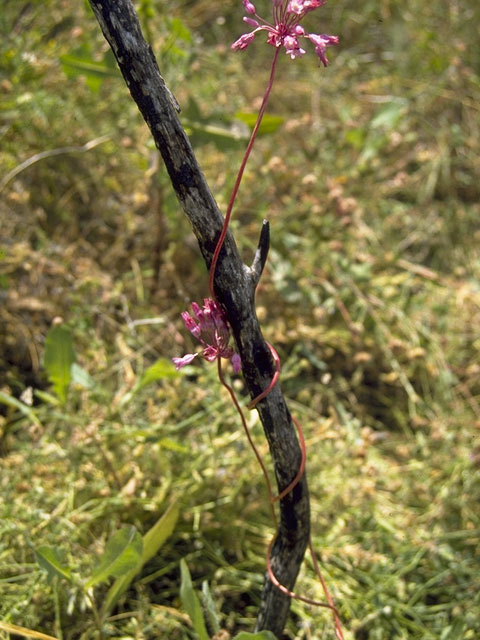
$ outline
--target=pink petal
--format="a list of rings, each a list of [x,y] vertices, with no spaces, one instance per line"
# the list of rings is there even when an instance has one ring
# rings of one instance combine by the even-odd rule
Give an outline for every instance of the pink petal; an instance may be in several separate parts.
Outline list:
[[[239,373],[240,372],[242,367],[241,360],[240,356],[236,353],[234,353],[231,359],[232,365],[235,373]]]
[[[247,48],[248,46],[253,40],[255,36],[255,32],[250,32],[252,33],[244,34],[234,42],[231,46],[232,49],[237,50],[243,50]]]
[[[181,316],[184,322],[186,329],[192,333],[196,338],[200,338],[201,331],[200,327],[187,311],[181,312]]]
[[[191,363],[198,354],[196,353],[194,354],[187,354],[181,358],[177,357],[172,358],[172,362],[174,363],[176,369],[179,370],[183,367]]]
[[[333,36],[324,34],[320,35],[316,34],[308,34],[307,36],[315,46],[315,52],[325,67],[328,66],[328,60],[326,56],[326,50],[327,46],[334,45],[338,44],[339,40],[337,36]]]

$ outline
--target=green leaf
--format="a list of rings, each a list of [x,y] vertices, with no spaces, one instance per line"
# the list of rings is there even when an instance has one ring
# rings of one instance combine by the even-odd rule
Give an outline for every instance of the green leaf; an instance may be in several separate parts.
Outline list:
[[[232,640],[277,640],[276,636],[272,632],[268,631],[260,631],[262,632],[253,633],[245,632],[241,632],[235,636]]]
[[[138,390],[152,383],[165,378],[170,379],[177,377],[179,375],[172,362],[163,358],[158,360],[144,371],[138,383]]]
[[[249,127],[244,124],[239,123],[238,119],[234,120],[230,119],[226,115],[217,113],[209,115],[203,113],[197,101],[190,97],[187,105],[182,111],[182,121],[194,146],[199,146],[205,144],[213,144],[221,150],[228,150],[244,144],[244,141],[249,139],[250,134]]]
[[[136,393],[143,388],[148,385],[163,379],[170,379],[178,377],[180,375],[171,361],[161,358],[145,370],[137,381],[132,389],[123,396],[120,403],[122,406],[129,402]]]
[[[237,146],[249,137],[248,128],[246,132],[229,123],[225,124],[211,121],[194,121],[184,118],[183,121],[188,134],[192,139],[194,145],[198,146],[209,143],[214,144],[219,150],[228,150]]]
[[[455,623],[444,628],[441,635],[440,640],[460,640],[465,637],[465,633],[466,629],[465,626],[465,622],[457,619]]]
[[[102,61],[97,61],[92,56],[91,47],[87,42],[70,53],[60,57],[60,62],[65,75],[72,80],[79,76],[85,77],[87,85],[92,92],[97,92],[105,79],[111,77],[119,77],[119,73],[116,65],[114,56],[112,50],[108,49],[104,56]]]
[[[192,43],[193,38],[191,33],[187,26],[182,22],[180,18],[174,18],[169,20],[169,30],[171,34],[177,38],[182,40],[188,43]]]
[[[285,119],[283,116],[279,116],[266,114],[263,118],[258,133],[261,135],[273,133],[282,125]],[[235,117],[248,125],[252,130],[255,125],[257,118],[257,113],[236,112]]]
[[[30,419],[34,424],[40,425],[40,421],[34,412],[30,407],[19,400],[13,396],[0,391],[0,403],[13,408],[17,409]]]
[[[110,576],[121,577],[125,575],[132,569],[137,567],[141,560],[143,548],[143,543],[142,538],[134,526],[130,526],[124,528],[119,531],[108,541],[99,566],[88,581],[84,585],[86,590],[99,583],[107,580]]]
[[[90,58],[83,58],[72,55],[64,55],[59,58],[66,75],[72,77],[76,75],[84,75],[102,79],[106,77],[118,77],[118,72],[103,62],[97,62]]]
[[[62,565],[59,551],[55,548],[47,546],[41,546],[35,550],[35,557],[37,562],[42,569],[46,570],[50,578],[56,577],[71,580],[72,578],[69,568]]]
[[[44,358],[44,366],[49,380],[53,386],[55,392],[64,404],[67,396],[67,390],[71,380],[71,368],[75,360],[75,355],[73,347],[73,339],[71,331],[63,325],[58,325],[52,327],[49,331],[46,338]]]
[[[355,128],[348,130],[345,134],[345,140],[350,144],[356,149],[361,149],[364,145],[366,134],[365,129],[359,128]]]
[[[58,397],[54,395],[44,391],[36,389],[34,392],[34,395],[43,402],[50,405],[58,407],[61,403]]]
[[[173,531],[178,518],[179,513],[177,504],[173,503],[151,529],[144,535],[144,552],[142,556],[143,564],[151,559],[156,553]]]
[[[181,579],[180,596],[182,604],[189,616],[195,631],[200,640],[208,640],[209,637],[206,629],[202,610],[199,599],[193,587],[189,570],[183,557],[180,563],[181,573]]]
[[[139,563],[127,573],[121,577],[117,579],[109,590],[102,608],[102,617],[105,618],[118,601],[121,596],[128,588],[132,581],[142,568],[151,558],[155,556],[161,547],[174,530],[179,514],[177,503],[174,501],[156,523],[143,537],[143,550]]]
[[[164,41],[159,53],[162,58],[172,62],[186,58],[189,54],[191,47],[187,46],[192,44],[193,40],[191,32],[179,18],[167,18],[166,25],[169,35]]]
[[[400,98],[391,101],[382,106],[377,112],[377,113],[371,122],[371,128],[383,128],[386,130],[392,130],[396,128],[400,120],[405,114],[408,105],[407,100]]]

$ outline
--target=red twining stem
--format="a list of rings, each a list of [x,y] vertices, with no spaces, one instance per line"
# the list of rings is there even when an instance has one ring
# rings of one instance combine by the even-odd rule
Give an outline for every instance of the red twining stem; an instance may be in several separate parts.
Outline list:
[[[223,376],[221,362],[221,358],[217,358],[218,372],[218,376],[221,383],[228,391],[235,407],[241,419],[242,425],[250,445],[255,455],[263,473],[267,487],[269,498],[273,495],[271,484],[264,462],[253,441],[248,428],[245,417],[236,397],[234,390],[226,381]],[[270,499],[270,505],[274,521],[276,526],[276,516],[272,501]]]
[[[257,118],[257,120],[253,130],[242,161],[237,176],[228,204],[223,226],[221,233],[216,245],[209,271],[209,288],[211,297],[216,300],[214,289],[214,278],[219,255],[228,229],[234,203],[238,192],[245,168],[258,132],[267,104],[273,84],[280,48],[276,48],[272,64],[269,80]]]
[[[327,603],[310,599],[295,593],[282,584],[276,577],[271,566],[271,550],[277,536],[277,532],[267,547],[266,562],[268,575],[272,583],[283,593],[291,597],[312,605],[329,608],[333,611],[335,623],[335,629],[337,640],[344,640],[339,616],[320,569],[311,537],[309,535],[309,546],[316,574],[319,579],[326,597]],[[270,482],[262,460],[260,464],[266,479],[271,505],[286,496],[299,482],[304,473],[306,461],[306,447],[303,433],[300,423],[291,415],[292,420],[296,426],[300,442],[302,456],[299,469],[293,481],[277,496],[273,496]],[[281,366],[281,362],[277,352],[271,344],[267,343],[271,351],[275,366],[275,373],[267,388],[249,403],[248,408],[253,409],[273,388],[279,379]],[[252,441],[242,414],[242,419],[250,443],[258,460],[260,460],[260,456]],[[275,524],[277,525],[276,517],[273,510]],[[236,405],[239,411],[238,403]]]
[[[288,596],[311,605],[332,609],[335,622],[335,629],[337,640],[344,640],[339,616],[320,570],[317,558],[313,546],[311,536],[309,536],[309,545],[313,560],[315,571],[319,579],[327,599],[327,603],[304,597],[290,590],[276,578],[271,565],[271,550],[278,533],[278,523],[274,507],[274,502],[283,498],[292,490],[302,477],[305,467],[306,450],[304,438],[300,425],[296,419],[292,417],[298,431],[302,450],[302,459],[298,473],[290,485],[278,495],[274,497],[270,480],[264,463],[252,439],[244,416],[233,389],[224,379],[221,364],[221,358],[217,360],[219,380],[228,391],[241,420],[247,438],[260,466],[266,482],[272,518],[277,530],[274,536],[268,545],[266,557],[267,574],[275,587]],[[276,364],[276,374],[280,371],[280,360],[273,347],[269,344]],[[262,393],[249,404],[253,407],[259,402],[260,396],[265,397],[266,393]],[[267,389],[271,391],[273,380],[277,381],[279,375],[275,375]]]
[[[312,539],[310,535],[309,540],[309,546],[316,574],[320,581],[325,595],[328,603],[333,612],[335,624],[335,631],[337,640],[344,640],[341,623],[338,613],[337,609],[335,608],[334,603],[321,572],[315,550],[314,549]]]
[[[330,595],[327,590],[328,595],[327,597],[328,603],[317,601],[300,595],[293,592],[279,582],[275,575],[271,566],[271,550],[278,534],[275,534],[268,546],[266,558],[267,573],[272,583],[283,593],[293,598],[314,606],[327,608],[333,610],[334,614],[338,615]],[[327,589],[322,576],[321,583],[325,591]],[[311,550],[312,546],[310,546]]]
[[[267,396],[276,384],[278,380],[280,375],[281,363],[278,354],[274,348],[271,344],[267,342],[267,344],[271,352],[274,361],[275,367],[275,371],[274,375],[267,388],[251,401],[247,406],[248,409],[253,409],[260,400]]]
[[[214,281],[216,268],[220,252],[223,245],[230,221],[233,208],[247,162],[251,152],[262,121],[273,84],[280,48],[276,48],[271,69],[270,76],[259,113],[242,161],[237,176],[228,204],[223,226],[213,254],[209,272],[209,287],[211,298],[215,300]],[[298,433],[301,450],[301,461],[299,469],[293,481],[277,495],[273,495],[271,483],[263,460],[252,439],[244,416],[233,389],[224,379],[221,366],[221,358],[218,358],[218,374],[220,382],[228,391],[240,417],[247,438],[260,466],[266,482],[272,516],[276,528],[278,528],[274,503],[282,499],[291,492],[301,479],[305,470],[306,456],[306,448],[303,433],[299,422],[292,416],[291,418],[295,425]],[[270,556],[272,547],[277,536],[278,530],[268,546],[266,561],[268,575],[273,584],[282,592],[291,597],[309,604],[332,609],[335,621],[335,628],[337,640],[344,640],[338,614],[321,573],[310,535],[309,544],[316,573],[322,585],[328,603],[324,603],[301,596],[290,590],[277,579],[272,569]],[[275,373],[267,388],[249,403],[248,408],[253,409],[263,399],[267,396],[277,383],[279,378],[281,365],[279,356],[273,346],[268,343],[275,365]]]
[[[297,474],[294,479],[281,493],[276,496],[270,493],[270,498],[273,503],[280,500],[288,494],[298,483],[303,475],[305,469],[306,457],[306,447],[302,429],[299,422],[292,416],[290,417],[296,426],[300,442],[301,452],[302,456],[300,466]],[[275,373],[267,388],[256,397],[247,405],[248,409],[253,409],[258,403],[262,399],[267,396],[276,384],[280,375],[281,363],[278,354],[273,346],[267,342],[267,344],[271,352],[275,365]]]

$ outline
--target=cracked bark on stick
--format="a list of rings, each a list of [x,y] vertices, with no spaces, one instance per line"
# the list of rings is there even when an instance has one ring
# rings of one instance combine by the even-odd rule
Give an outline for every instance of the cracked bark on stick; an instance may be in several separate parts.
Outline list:
[[[89,0],[101,28],[114,53],[123,76],[132,96],[149,127],[167,168],[173,187],[185,213],[189,219],[208,269],[223,223],[223,219],[198,164],[178,116],[179,107],[160,74],[153,52],[143,37],[135,10],[130,0]],[[274,374],[275,369],[270,351],[261,333],[254,306],[255,289],[265,262],[268,249],[269,233],[268,223],[264,223],[256,256],[251,267],[246,266],[241,260],[231,233],[227,234],[220,256],[215,276],[215,290],[229,320],[242,362],[244,380],[252,399],[259,395],[268,385]],[[279,581],[289,589],[293,588],[309,540],[310,514],[307,482],[305,475],[289,494],[280,501],[280,520],[279,531],[272,552],[272,568]],[[294,427],[279,384],[256,406],[271,450],[279,493],[288,486],[297,474],[302,458]],[[268,629],[278,636],[282,633],[288,615],[290,597],[280,592],[266,576],[256,629]]]

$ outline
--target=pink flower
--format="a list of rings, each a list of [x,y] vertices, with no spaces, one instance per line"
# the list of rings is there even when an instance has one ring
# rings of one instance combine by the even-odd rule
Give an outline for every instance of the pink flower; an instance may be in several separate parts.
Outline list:
[[[221,357],[231,360],[234,370],[237,374],[241,369],[241,363],[240,356],[228,345],[230,338],[230,330],[223,312],[219,305],[213,299],[204,299],[204,304],[201,308],[196,302],[192,302],[193,318],[187,310],[181,314],[187,329],[200,341],[204,348],[201,353],[188,354],[184,356],[171,358],[177,370],[192,362],[199,354],[210,363]]]
[[[251,32],[251,33],[244,34],[236,41],[232,44],[231,48],[234,49],[242,50],[247,48],[248,46],[253,40],[255,36],[255,32]]]
[[[286,49],[286,53],[291,56],[291,59],[301,56],[305,54],[305,50],[299,47],[298,39],[294,36],[290,35],[284,38],[283,45]]]
[[[251,15],[255,15],[255,19],[245,16],[244,21],[255,29],[241,36],[232,45],[232,50],[245,50],[253,40],[258,31],[267,31],[267,43],[276,47],[284,46],[286,54],[293,59],[305,55],[305,50],[299,46],[298,37],[308,38],[315,45],[315,52],[324,66],[328,66],[328,60],[325,53],[327,46],[338,44],[338,36],[312,34],[306,33],[304,29],[299,23],[307,13],[324,5],[327,0],[271,0],[273,19],[271,23],[257,15],[255,5],[249,0],[242,0],[246,12]]]
[[[325,54],[327,46],[338,43],[338,37],[324,34],[323,35],[311,34],[307,34],[306,36],[315,46],[315,52],[325,66],[329,65],[328,64],[328,60]]]

